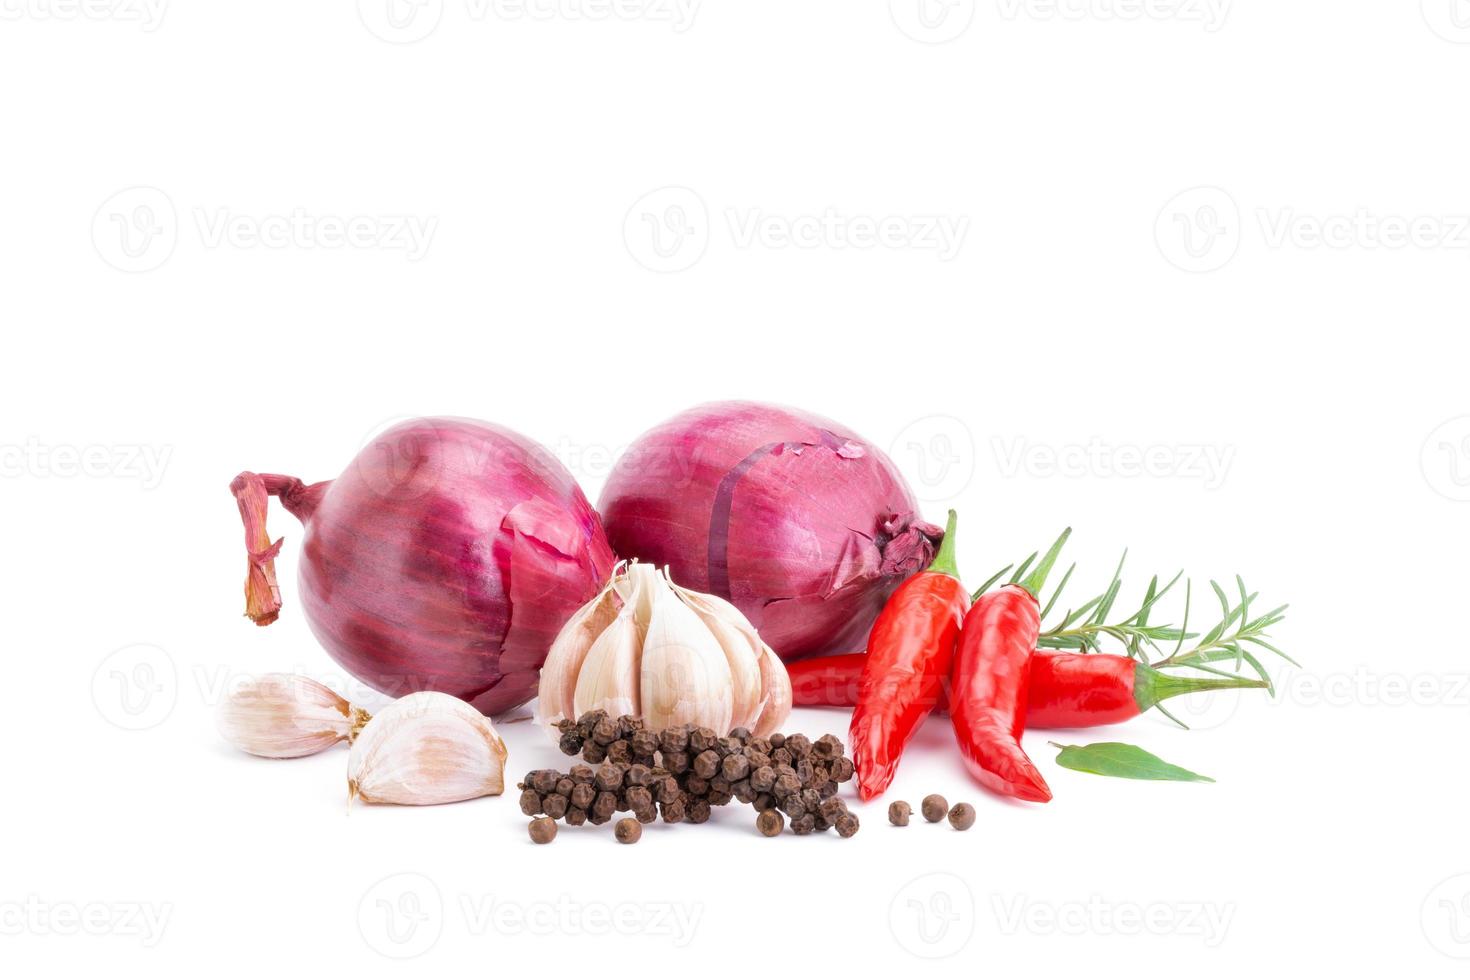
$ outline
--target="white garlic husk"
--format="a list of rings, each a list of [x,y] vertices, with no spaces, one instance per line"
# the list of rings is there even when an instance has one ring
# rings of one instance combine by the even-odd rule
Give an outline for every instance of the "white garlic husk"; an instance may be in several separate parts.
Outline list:
[[[790,682],[783,664],[744,615],[725,599],[679,587],[665,570],[636,562],[619,565],[605,589],[572,617],[556,639],[542,669],[536,716],[553,740],[558,737],[557,723],[596,710],[636,716],[653,729],[683,724],[710,728],[722,734],[742,726],[761,736],[775,731],[789,716],[792,701]]]
[[[419,692],[399,699],[373,717],[354,742],[348,760],[349,801],[414,805],[428,805],[454,802],[503,793],[507,747],[488,719],[468,704],[452,696],[437,692]]]
[[[344,741],[352,742],[371,716],[365,710],[352,704],[321,683],[304,676],[281,673],[271,673],[252,678],[228,693],[216,712],[216,724],[221,735],[234,746],[253,755],[280,759],[301,757],[317,753]]]

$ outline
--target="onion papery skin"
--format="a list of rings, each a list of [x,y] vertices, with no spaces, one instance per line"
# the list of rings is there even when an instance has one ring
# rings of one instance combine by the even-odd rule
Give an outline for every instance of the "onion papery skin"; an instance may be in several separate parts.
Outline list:
[[[597,515],[567,469],[543,446],[503,427],[469,419],[429,418],[402,423],[374,438],[336,480],[308,486],[285,476],[242,474],[236,484],[256,478],[302,522],[305,530],[298,575],[301,600],[311,630],[330,655],[355,677],[379,691],[397,697],[425,689],[451,694],[487,714],[501,713],[535,696],[540,665],[565,620],[604,586],[615,561]]]
[[[848,650],[861,645],[883,604],[902,580],[928,566],[943,530],[920,520],[912,490],[886,454],[841,424],[803,411],[750,402],[720,402],[696,406],[641,435],[617,461],[598,503],[611,545],[619,555],[668,566],[674,579],[687,588],[728,598],[752,621],[765,641],[785,660]]]

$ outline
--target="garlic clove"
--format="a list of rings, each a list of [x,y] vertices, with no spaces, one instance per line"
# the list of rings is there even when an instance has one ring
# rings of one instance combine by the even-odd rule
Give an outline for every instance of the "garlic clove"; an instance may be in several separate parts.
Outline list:
[[[761,710],[753,725],[749,726],[755,736],[764,737],[778,730],[789,718],[793,705],[793,693],[789,675],[782,661],[768,645],[762,643],[762,653],[760,663],[763,696]]]
[[[638,640],[641,647],[646,638],[651,621],[654,601],[666,589],[663,580],[654,566],[639,563],[635,560],[629,565],[627,575],[620,588],[620,595],[623,599],[625,609],[629,610],[638,628]]]
[[[252,679],[229,693],[216,712],[216,727],[228,742],[247,753],[268,758],[294,758],[315,754],[343,741],[352,741],[370,717],[367,712],[353,705],[319,682],[303,676],[271,672]]]
[[[575,684],[573,718],[580,717],[588,711],[603,710],[613,717],[639,714],[639,630],[631,607],[626,607],[593,643],[582,665]]]
[[[692,609],[717,640],[726,658],[732,680],[732,727],[751,727],[761,710],[763,689],[760,660],[763,644],[749,620],[732,605],[718,597],[681,588],[670,581],[670,586],[681,600]]]
[[[647,726],[656,730],[683,724],[709,727],[722,735],[730,730],[733,706],[732,677],[726,655],[714,635],[693,610],[684,604],[664,581],[659,581],[653,592],[650,621],[642,652],[641,674],[642,718]]]
[[[421,692],[402,697],[378,713],[362,730],[353,745],[348,762],[349,801],[361,798],[364,802],[421,805],[447,803],[503,793],[507,748],[488,718],[463,701],[440,692]]]
[[[578,610],[559,633],[548,653],[541,670],[535,716],[537,721],[553,738],[557,737],[556,724],[563,720],[577,717],[574,701],[577,679],[588,654],[595,641],[614,621],[618,614],[614,584],[617,580],[616,573],[601,593]]]

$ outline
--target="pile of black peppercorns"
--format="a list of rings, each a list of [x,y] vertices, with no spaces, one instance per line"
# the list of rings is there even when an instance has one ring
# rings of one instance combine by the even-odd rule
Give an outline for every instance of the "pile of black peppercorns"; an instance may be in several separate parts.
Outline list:
[[[616,812],[631,811],[638,822],[705,823],[713,808],[735,800],[752,805],[759,812],[758,827],[768,837],[780,832],[784,812],[795,834],[803,835],[835,828],[841,837],[851,837],[859,828],[859,820],[837,796],[839,784],[851,779],[855,769],[840,740],[829,734],[813,742],[804,735],[757,737],[740,727],[721,739],[710,729],[682,725],[654,733],[630,715],[614,719],[601,710],[559,724],[561,751],[585,760],[564,773],[553,770],[532,770],[519,785],[521,810],[528,816],[544,815],[574,825],[608,823]]]

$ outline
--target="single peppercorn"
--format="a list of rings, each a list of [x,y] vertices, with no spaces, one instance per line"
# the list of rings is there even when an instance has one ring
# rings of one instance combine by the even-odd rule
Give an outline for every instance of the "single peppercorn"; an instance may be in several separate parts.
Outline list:
[[[888,816],[890,823],[895,826],[907,826],[912,812],[911,806],[905,801],[895,801],[889,805]]]
[[[757,817],[757,828],[764,837],[776,837],[783,831],[785,821],[781,813],[775,810],[764,810]]]
[[[924,798],[921,804],[921,809],[925,819],[932,823],[943,820],[948,810],[948,804],[944,797],[938,794],[930,794]]]
[[[843,812],[834,823],[837,833],[843,838],[850,838],[858,832],[860,824],[857,816],[849,812]]]
[[[948,819],[951,825],[958,831],[965,831],[972,827],[976,818],[974,807],[967,803],[959,803],[949,810]]]
[[[530,839],[537,844],[543,844],[550,843],[556,837],[557,831],[556,821],[549,817],[538,817],[531,821],[528,828]]]
[[[623,818],[617,822],[614,833],[618,842],[624,844],[633,844],[640,840],[642,832],[642,824],[635,818]]]

